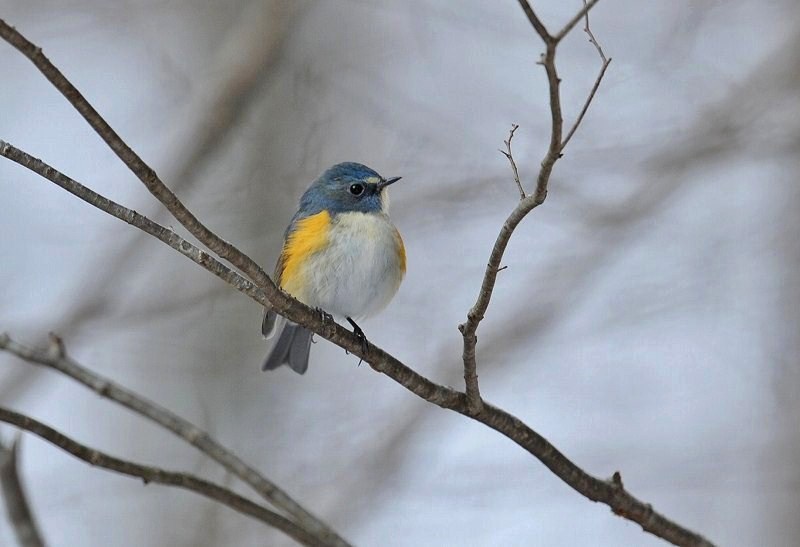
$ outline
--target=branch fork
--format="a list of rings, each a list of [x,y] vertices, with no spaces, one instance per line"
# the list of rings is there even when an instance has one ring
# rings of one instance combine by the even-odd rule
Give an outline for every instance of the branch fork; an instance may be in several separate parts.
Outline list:
[[[520,195],[520,201],[504,224],[496,240],[487,265],[477,301],[468,313],[467,321],[458,326],[463,338],[462,358],[464,365],[465,392],[471,411],[478,412],[483,406],[479,388],[476,359],[477,329],[486,312],[494,289],[497,273],[503,269],[500,265],[507,245],[516,227],[525,216],[545,201],[552,169],[557,161],[563,157],[563,150],[576,131],[583,119],[611,60],[606,58],[590,29],[588,11],[600,0],[584,1],[584,7],[557,34],[552,35],[538,17],[527,0],[518,0],[529,21],[546,46],[546,51],[540,55],[539,63],[544,67],[548,80],[551,117],[551,127],[550,144],[542,160],[533,195],[527,195],[521,182],[517,165],[514,159],[511,144],[519,125],[513,123],[508,138],[504,142],[506,149],[500,151],[509,161],[515,183]],[[601,70],[579,114],[566,137],[562,141],[563,121],[559,90],[561,79],[558,75],[555,62],[556,50],[560,42],[581,19],[585,19],[585,30],[601,56],[602,62]]]

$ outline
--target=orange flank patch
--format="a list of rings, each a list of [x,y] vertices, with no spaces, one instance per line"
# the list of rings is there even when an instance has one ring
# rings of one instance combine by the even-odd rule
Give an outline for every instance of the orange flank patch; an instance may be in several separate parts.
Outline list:
[[[302,266],[309,256],[323,248],[328,244],[331,219],[330,214],[326,211],[321,212],[298,221],[293,232],[287,238],[279,262],[280,271],[279,284],[284,290],[297,298],[302,298],[302,289],[306,283],[303,277]]]
[[[406,255],[404,245],[402,238],[397,230],[395,230],[395,235],[397,243],[400,262],[400,268],[404,275],[406,272]]]

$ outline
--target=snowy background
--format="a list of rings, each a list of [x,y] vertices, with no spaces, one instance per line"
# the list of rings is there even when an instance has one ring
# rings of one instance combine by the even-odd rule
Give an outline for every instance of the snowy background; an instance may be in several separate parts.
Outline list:
[[[479,330],[478,359],[484,397],[525,420],[586,470],[604,478],[619,469],[630,491],[668,516],[723,545],[796,546],[800,541],[800,445],[799,418],[800,200],[800,10],[794,0],[675,1],[605,0],[593,11],[592,28],[613,63],[583,125],[556,166],[547,203],[522,223],[510,244],[491,306]],[[326,167],[340,161],[359,161],[404,181],[392,188],[392,215],[407,244],[409,273],[396,299],[381,316],[362,324],[370,339],[439,383],[461,387],[459,324],[474,301],[492,242],[518,197],[507,161],[497,152],[512,123],[521,124],[513,145],[522,176],[530,187],[550,135],[545,73],[536,63],[543,47],[515,1],[197,0],[0,0],[0,15],[37,44],[203,221],[271,269],[300,192]],[[260,470],[356,545],[541,545],[659,546],[663,542],[578,495],[519,447],[479,424],[425,403],[326,341],[314,345],[309,373],[258,370],[268,348],[260,333],[259,306],[166,247],[4,159],[0,164],[0,330],[29,345],[44,344],[48,330],[59,332],[75,359],[193,420]],[[24,437],[21,472],[45,538],[54,546],[159,546],[288,545],[286,537],[192,494],[96,470],[31,436]],[[103,194],[169,224],[161,207],[32,65],[6,43],[0,43],[0,136]],[[232,483],[217,465],[162,431],[55,373],[0,353],[0,401],[112,454]],[[565,119],[574,119],[600,67],[596,53],[578,27],[558,51]],[[532,2],[551,29],[560,28],[582,3],[545,0]],[[0,545],[15,544],[5,515],[0,518]]]

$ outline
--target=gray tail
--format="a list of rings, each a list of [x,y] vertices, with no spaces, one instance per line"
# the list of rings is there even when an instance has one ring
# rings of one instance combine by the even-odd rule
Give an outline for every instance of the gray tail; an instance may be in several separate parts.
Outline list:
[[[304,374],[308,367],[312,332],[296,324],[287,323],[283,328],[276,342],[272,348],[263,365],[261,370],[273,370],[285,364],[299,374]]]

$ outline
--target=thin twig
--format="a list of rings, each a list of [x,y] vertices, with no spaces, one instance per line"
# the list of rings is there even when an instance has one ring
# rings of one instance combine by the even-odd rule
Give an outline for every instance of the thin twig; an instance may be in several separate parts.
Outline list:
[[[19,474],[18,456],[19,454],[20,436],[17,436],[10,448],[0,443],[0,486],[2,490],[9,519],[20,547],[44,547],[45,544],[30,507]]]
[[[142,479],[146,484],[151,482],[186,489],[223,504],[238,512],[263,522],[285,533],[304,545],[324,545],[312,534],[286,518],[239,495],[228,489],[190,474],[169,471],[124,460],[114,457],[82,444],[64,435],[52,428],[28,416],[0,407],[0,421],[8,423],[32,433],[91,465]]]
[[[598,89],[608,67],[612,60],[613,59],[609,58],[603,62],[598,76],[595,81],[591,90],[579,114],[574,123],[568,132],[561,146],[562,152],[573,136],[581,123]]]
[[[554,40],[557,42],[561,41],[574,27],[600,0],[591,0],[588,2],[584,1],[584,6],[559,32],[554,35]]]
[[[584,32],[588,35],[590,43],[594,45],[603,63],[606,65],[607,59],[600,45],[593,34],[590,27],[589,12],[589,7],[586,0],[584,0],[584,4],[585,8],[587,8],[584,16],[585,20]]]
[[[607,504],[616,513],[641,525],[643,529],[678,545],[711,546],[709,542],[700,536],[667,519],[617,485],[589,475],[563,455],[550,443],[517,418],[506,412],[487,403],[476,413],[469,406],[465,394],[435,383],[410,368],[372,343],[364,344],[347,329],[334,322],[323,322],[318,313],[277,289],[262,269],[240,268],[251,278],[260,271],[263,276],[255,280],[275,310],[289,319],[309,329],[367,362],[373,369],[386,375],[416,395],[443,408],[450,409],[476,420],[498,431],[532,454],[568,485],[589,499]],[[546,183],[560,147],[560,129],[554,146],[556,128],[555,124],[550,146],[538,178],[535,193],[522,200],[506,221],[493,250],[501,258],[513,230],[526,214],[543,202],[546,195]],[[196,224],[190,230],[183,218],[178,220],[203,243],[216,252],[220,237],[197,232]],[[31,48],[26,49],[18,47],[50,79],[47,73],[49,62],[41,63],[40,50],[22,38]],[[225,259],[237,266],[255,264],[250,258],[231,246],[227,249]],[[20,34],[0,20],[0,36],[16,46],[19,41]],[[554,61],[555,48],[548,47],[553,38],[543,38],[548,46],[543,62],[545,68]],[[483,283],[492,287],[500,265],[499,260],[491,269],[491,281],[487,275]],[[553,110],[553,77],[557,81],[557,73],[548,71],[548,80],[551,85],[551,110]],[[117,142],[108,145],[114,149],[120,146]],[[261,303],[255,295],[247,295]],[[214,273],[204,262],[203,267]],[[528,2],[520,1],[524,9]],[[140,168],[134,163],[132,170]],[[555,99],[559,100],[556,87]]]
[[[584,32],[589,36],[589,40],[595,47],[600,57],[602,63],[600,71],[586,100],[576,120],[568,132],[561,145],[561,151],[563,151],[581,123],[599,87],[607,69],[612,59],[606,57],[601,47],[590,29],[589,16],[589,12],[587,9],[584,15],[585,21]],[[584,0],[584,6],[587,7],[588,3]]]
[[[77,381],[100,395],[121,405],[167,429],[193,446],[249,485],[265,499],[295,518],[300,526],[318,535],[325,544],[345,547],[347,543],[336,535],[321,532],[320,521],[303,508],[279,487],[225,448],[207,433],[183,418],[138,394],[98,374],[79,364],[67,355],[63,342],[54,334],[50,334],[50,347],[46,350],[36,350],[17,343],[6,334],[0,334],[0,348],[26,361],[53,369]]]
[[[513,157],[513,154],[511,148],[511,143],[515,132],[520,126],[516,124],[512,124],[512,128],[509,135],[508,139],[504,141],[507,150],[499,150],[509,161],[512,169],[515,183],[520,193],[520,199],[525,199],[526,195],[523,188],[516,163]]]

